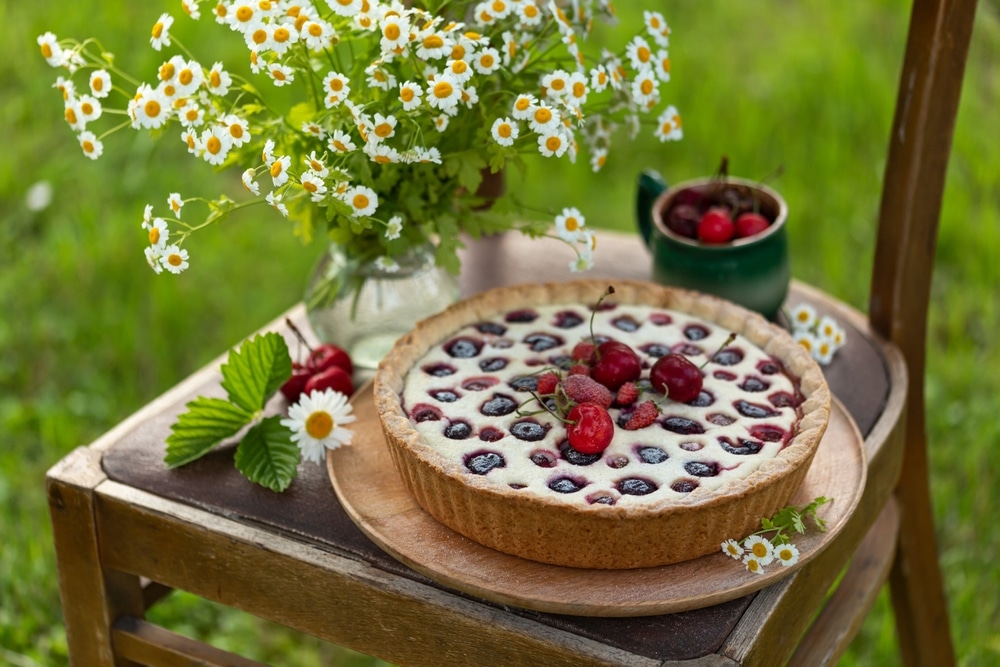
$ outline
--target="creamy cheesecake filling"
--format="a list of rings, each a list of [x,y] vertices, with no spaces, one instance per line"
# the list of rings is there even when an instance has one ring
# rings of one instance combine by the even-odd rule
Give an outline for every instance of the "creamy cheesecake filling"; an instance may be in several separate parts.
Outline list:
[[[401,405],[428,445],[472,475],[559,503],[646,506],[694,493],[701,495],[747,477],[765,461],[777,455],[795,434],[799,418],[797,386],[775,359],[740,337],[719,351],[731,332],[682,312],[637,305],[611,304],[596,313],[593,328],[598,341],[608,338],[629,344],[643,360],[643,381],[657,358],[671,352],[684,354],[703,369],[703,394],[689,404],[664,399],[657,422],[635,431],[622,428],[631,409],[643,401],[662,399],[661,393],[643,392],[633,406],[608,410],[616,424],[613,441],[602,454],[584,455],[569,447],[564,426],[556,417],[542,410],[523,387],[533,388],[539,374],[550,368],[570,368],[572,347],[589,336],[590,308],[580,304],[536,306],[512,311],[468,325],[431,348],[406,375]]]

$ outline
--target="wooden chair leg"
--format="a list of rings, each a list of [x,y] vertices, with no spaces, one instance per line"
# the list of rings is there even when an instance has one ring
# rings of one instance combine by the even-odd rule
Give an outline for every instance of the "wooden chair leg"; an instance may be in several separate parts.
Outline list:
[[[843,578],[801,641],[786,667],[821,667],[835,664],[856,634],[875,601],[888,576],[896,547],[899,525],[899,511],[897,502],[891,498],[859,546]]]
[[[56,554],[61,595],[71,664],[89,667],[130,666],[134,663],[116,658],[112,645],[111,628],[116,619],[124,613],[142,617],[144,610],[142,591],[138,577],[104,568],[101,563],[94,504],[94,488],[105,479],[99,463],[99,454],[81,446],[49,471],[46,486]]]

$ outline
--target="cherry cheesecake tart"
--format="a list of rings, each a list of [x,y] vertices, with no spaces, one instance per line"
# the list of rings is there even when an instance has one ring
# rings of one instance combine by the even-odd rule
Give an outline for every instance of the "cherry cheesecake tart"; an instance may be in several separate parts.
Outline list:
[[[499,288],[478,294],[424,320],[397,342],[376,371],[373,393],[393,463],[416,501],[440,523],[485,546],[533,561],[579,568],[620,569],[666,565],[717,552],[725,539],[744,537],[786,504],[803,480],[829,420],[831,395],[818,364],[783,330],[750,311],[718,298],[638,281],[613,281],[610,296],[607,281],[581,280]],[[657,361],[670,356],[701,375],[699,388],[683,402],[665,396]]]

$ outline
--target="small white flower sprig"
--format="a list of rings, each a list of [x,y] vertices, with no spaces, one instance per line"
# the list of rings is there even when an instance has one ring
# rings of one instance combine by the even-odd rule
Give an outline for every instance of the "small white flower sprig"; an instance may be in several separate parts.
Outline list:
[[[816,361],[822,365],[829,364],[838,350],[846,344],[846,335],[844,330],[835,319],[828,315],[818,316],[814,307],[805,302],[794,307],[786,316],[790,324],[792,337],[800,345],[805,348]]]
[[[174,128],[190,154],[216,168],[238,168],[251,200],[237,202],[224,195],[215,199],[171,195],[164,215],[148,205],[141,225],[149,239],[145,257],[155,272],[181,273],[192,259],[184,245],[189,236],[250,204],[265,204],[296,223],[295,232],[308,242],[318,230],[343,246],[351,257],[390,266],[411,247],[433,242],[437,264],[457,273],[462,234],[474,237],[515,229],[532,237],[555,235],[575,249],[574,272],[591,268],[596,239],[577,209],[564,207],[556,220],[531,220],[486,209],[476,192],[487,171],[495,173],[531,154],[574,160],[585,149],[594,172],[604,167],[614,131],[623,127],[633,140],[643,124],[662,142],[683,138],[678,109],[664,103],[661,90],[670,79],[669,26],[660,11],[643,11],[643,27],[619,49],[584,48],[597,18],[616,23],[611,0],[227,0],[181,0],[181,9],[191,20],[212,19],[248,53],[250,64],[224,62],[225,54],[195,53],[176,37],[173,16],[163,12],[152,27],[149,44],[165,58],[151,79],[132,75],[95,40],[60,39],[48,31],[36,40],[47,63],[69,72],[55,81],[64,102],[63,114],[87,158],[100,158],[108,135],[128,127],[158,136]],[[208,209],[198,222],[182,220],[182,208],[194,202]],[[204,52],[220,42],[214,35],[201,35],[196,46]],[[107,117],[118,118],[110,129],[94,131]],[[291,92],[272,96],[265,94],[272,86]]]
[[[789,567],[797,563],[800,555],[797,547],[791,543],[790,533],[804,534],[806,530],[805,520],[809,518],[820,531],[825,531],[825,522],[817,516],[817,510],[823,505],[829,503],[832,499],[821,496],[801,507],[788,506],[770,518],[762,518],[761,529],[740,541],[729,539],[722,543],[721,548],[724,554],[742,562],[748,571],[757,574],[763,574],[764,568],[777,560],[783,567]],[[763,535],[774,533],[770,540]]]

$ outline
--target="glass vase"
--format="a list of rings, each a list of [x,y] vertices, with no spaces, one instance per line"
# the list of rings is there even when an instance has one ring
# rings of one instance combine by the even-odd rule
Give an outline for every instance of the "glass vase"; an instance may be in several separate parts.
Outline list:
[[[364,261],[349,257],[340,245],[332,243],[319,259],[309,280],[305,295],[306,310],[309,323],[320,340],[340,347],[349,353],[356,368],[364,370],[373,370],[399,337],[410,331],[418,320],[437,312],[458,300],[460,293],[457,277],[435,264],[433,250],[430,244],[414,247],[407,254],[394,258],[399,269],[389,271],[372,261]]]

